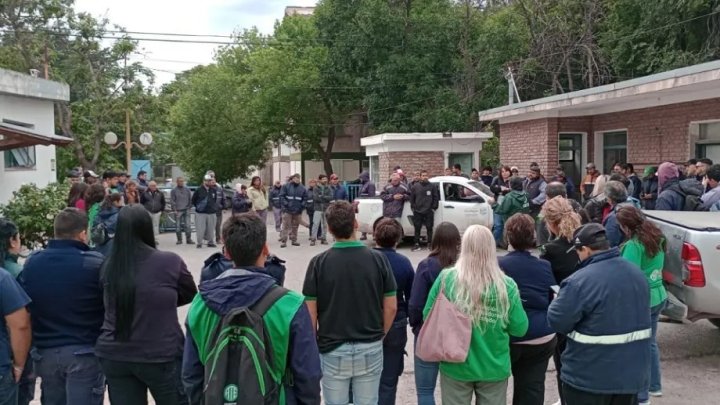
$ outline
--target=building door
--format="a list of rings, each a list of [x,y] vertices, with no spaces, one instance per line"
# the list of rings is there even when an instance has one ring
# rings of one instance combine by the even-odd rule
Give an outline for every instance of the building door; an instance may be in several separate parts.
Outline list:
[[[460,164],[463,172],[469,176],[472,168],[473,168],[473,153],[450,153],[449,156],[449,167],[453,168],[452,167],[456,164]]]
[[[568,180],[573,182],[577,190],[579,189],[583,174],[582,134],[568,133],[563,133],[559,135],[559,163],[562,167]]]

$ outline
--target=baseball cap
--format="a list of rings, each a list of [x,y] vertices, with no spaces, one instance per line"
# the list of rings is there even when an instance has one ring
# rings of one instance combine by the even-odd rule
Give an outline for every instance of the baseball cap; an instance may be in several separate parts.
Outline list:
[[[336,174],[333,174],[330,176],[330,180],[336,180],[340,178],[336,175]]]
[[[206,181],[209,181],[213,179],[214,178],[210,175],[206,174],[204,177],[205,182]]]
[[[298,173],[293,174],[290,178],[290,179],[297,178],[299,178],[297,179],[301,178],[300,174]]]
[[[589,163],[586,165],[586,169],[595,169],[596,167],[594,163]]]
[[[516,166],[512,166],[511,168],[511,172],[514,171],[519,171],[518,167]]]
[[[70,178],[77,178],[82,177],[82,173],[79,171],[75,169],[74,169],[67,171],[67,177]]]
[[[596,223],[590,223],[580,227],[574,232],[573,239],[573,249],[579,249],[583,247],[596,245],[596,244],[608,241],[605,228],[601,225]]]
[[[92,170],[88,170],[86,171],[85,171],[83,176],[87,178],[88,177],[99,178],[100,176],[93,171]]]

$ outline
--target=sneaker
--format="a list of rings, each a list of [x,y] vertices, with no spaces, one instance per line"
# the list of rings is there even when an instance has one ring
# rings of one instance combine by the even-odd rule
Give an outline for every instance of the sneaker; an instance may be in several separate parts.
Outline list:
[[[199,249],[203,247],[203,245],[202,244],[198,244],[195,246]]]
[[[280,248],[286,248],[287,246],[288,245],[284,242],[282,242],[280,246]]]
[[[638,405],[650,405],[650,401],[648,400],[649,401],[644,401],[638,402]]]
[[[176,243],[176,245],[181,245],[183,243],[182,240],[178,240]]]
[[[411,250],[412,252],[416,252],[421,250],[421,249],[420,245],[416,244]]]
[[[292,244],[292,246],[301,246],[300,243],[296,242],[298,241],[293,241]]]
[[[652,397],[662,397],[663,395],[662,391],[658,390],[659,391],[649,391],[649,395]]]
[[[363,234],[362,236],[361,234],[360,240],[363,241],[367,240],[367,235]]]
[[[321,243],[323,245],[328,245],[328,242],[326,240],[322,240]]]
[[[218,246],[214,243],[208,243],[207,246],[211,248],[215,248]]]
[[[196,243],[191,239],[188,239],[186,242],[186,244],[192,244]]]
[[[558,400],[558,401],[552,404],[553,405],[561,405],[562,403],[562,402]]]
[[[314,246],[316,245],[316,241],[315,240],[311,240],[310,242],[310,246]]]

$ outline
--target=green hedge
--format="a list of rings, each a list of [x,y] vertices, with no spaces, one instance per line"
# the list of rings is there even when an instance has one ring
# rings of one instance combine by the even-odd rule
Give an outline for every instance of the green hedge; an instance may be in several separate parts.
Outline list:
[[[53,235],[53,223],[57,214],[66,207],[70,185],[66,183],[52,183],[44,188],[40,188],[34,184],[22,185],[19,190],[13,192],[13,197],[7,205],[0,205],[0,215],[11,220],[18,226],[22,242],[30,249],[34,249],[46,246],[47,242]]]

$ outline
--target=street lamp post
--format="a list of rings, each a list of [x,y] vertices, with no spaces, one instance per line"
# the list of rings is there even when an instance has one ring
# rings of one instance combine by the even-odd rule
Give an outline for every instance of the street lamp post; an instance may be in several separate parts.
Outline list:
[[[145,150],[147,146],[151,145],[153,140],[152,135],[148,132],[142,133],[139,137],[139,144],[132,141],[130,126],[130,112],[129,108],[126,112],[126,126],[125,141],[118,142],[118,136],[113,132],[107,132],[104,137],[104,142],[113,149],[116,149],[122,146],[125,146],[126,156],[126,162],[127,172],[131,174],[132,166],[131,168],[132,154],[132,147],[135,146],[141,150]]]

